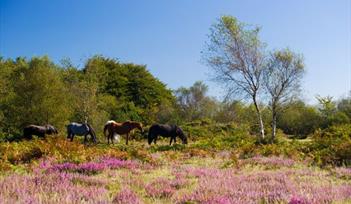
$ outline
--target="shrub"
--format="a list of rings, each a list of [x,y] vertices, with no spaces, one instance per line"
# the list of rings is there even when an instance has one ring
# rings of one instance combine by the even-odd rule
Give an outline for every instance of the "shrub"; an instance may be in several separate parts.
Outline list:
[[[319,165],[325,165],[329,164],[338,165],[344,165],[351,166],[351,124],[344,125],[332,126],[324,130],[319,130],[314,133],[312,137],[314,140],[314,142],[310,144],[309,148],[311,149],[311,154],[313,155],[315,163]]]

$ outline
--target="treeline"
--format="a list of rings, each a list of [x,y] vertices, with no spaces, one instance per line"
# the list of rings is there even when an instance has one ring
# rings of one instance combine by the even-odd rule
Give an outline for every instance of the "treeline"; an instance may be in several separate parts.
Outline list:
[[[87,60],[82,70],[74,66],[66,59],[59,65],[54,63],[47,57],[34,57],[30,60],[20,57],[15,60],[0,58],[0,131],[2,135],[21,134],[22,128],[29,124],[52,124],[62,130],[69,121],[84,122],[89,122],[99,129],[108,119],[114,119],[118,121],[133,120],[149,123],[157,121],[163,121],[167,114],[163,112],[175,106],[175,98],[172,93],[166,86],[147,71],[146,66],[140,65],[120,63],[118,60],[106,58],[101,56],[95,56]]]
[[[349,124],[351,120],[351,96],[337,100],[333,100],[331,96],[325,97],[317,97],[319,103],[315,105],[306,104],[303,100],[296,98],[290,100],[279,107],[279,113],[277,116],[277,127],[284,133],[293,137],[303,138],[314,132],[318,129],[325,129],[334,125]],[[203,82],[196,82],[192,87],[186,88],[179,88],[175,93],[180,116],[187,121],[194,121],[228,123],[233,122],[239,124],[247,125],[252,133],[254,134],[259,132],[259,125],[257,121],[254,105],[235,100],[227,101],[219,101],[207,95],[208,88]],[[260,104],[262,111],[263,118],[265,122],[265,127],[270,133],[272,124],[271,110],[269,105]]]
[[[247,125],[253,134],[258,133],[259,129],[254,105],[238,101],[219,101],[212,97],[208,96],[208,86],[200,81],[189,87],[182,87],[173,91],[167,88],[166,85],[150,74],[144,65],[122,63],[117,60],[99,56],[94,56],[86,61],[84,67],[80,69],[76,67],[68,60],[63,60],[61,64],[55,64],[47,57],[34,57],[30,59],[21,58],[13,59],[0,58],[0,132],[3,137],[22,134],[22,128],[29,124],[36,124],[41,125],[50,123],[58,127],[61,131],[65,131],[64,126],[72,121],[81,122],[89,122],[100,132],[103,125],[107,120],[112,119],[119,121],[131,120],[140,121],[147,125],[157,122],[162,123],[173,123],[180,124],[188,122],[204,122],[233,123]],[[320,105],[314,106],[309,105],[300,100],[292,100],[281,105],[277,119],[277,127],[286,134],[301,137],[305,137],[319,128],[323,129],[336,124],[350,123],[351,115],[351,97],[335,101],[330,97],[318,97]],[[272,120],[270,106],[261,104],[262,113],[266,129],[270,129]]]

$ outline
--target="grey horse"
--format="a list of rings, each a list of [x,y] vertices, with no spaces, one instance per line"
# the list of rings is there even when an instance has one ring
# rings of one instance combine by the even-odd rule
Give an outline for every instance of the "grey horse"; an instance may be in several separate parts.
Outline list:
[[[78,123],[73,122],[68,125],[67,126],[67,139],[70,139],[72,142],[75,135],[84,136],[84,144],[86,144],[87,140],[87,135],[90,135],[92,140],[96,143],[96,135],[94,130],[91,126],[91,125],[87,123],[82,123],[84,124]]]

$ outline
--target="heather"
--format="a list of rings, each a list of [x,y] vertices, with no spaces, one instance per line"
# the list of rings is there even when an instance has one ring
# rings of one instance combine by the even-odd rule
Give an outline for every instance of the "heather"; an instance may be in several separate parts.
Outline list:
[[[244,125],[230,124],[196,124],[192,123],[182,127],[189,135],[189,145],[176,144],[169,146],[169,139],[160,139],[157,145],[148,146],[143,138],[136,138],[127,146],[121,143],[112,145],[102,143],[85,145],[80,141],[69,142],[63,135],[50,136],[45,139],[35,139],[31,141],[9,142],[0,143],[0,184],[1,188],[0,199],[4,203],[317,203],[351,203],[351,176],[349,147],[349,126],[344,125],[318,131],[305,140],[290,139],[285,135],[279,132],[276,143],[258,144],[255,137],[249,133]]]
[[[345,166],[341,167],[331,166],[319,166],[310,161],[282,155],[273,155],[266,156],[255,153],[255,156],[241,158],[239,152],[227,149],[211,152],[205,149],[200,149],[193,144],[188,147],[179,146],[167,147],[167,141],[161,141],[161,145],[150,147],[144,147],[142,143],[135,141],[128,149],[124,146],[118,145],[111,146],[110,154],[106,154],[102,149],[106,146],[81,146],[77,143],[71,143],[78,148],[82,148],[80,155],[81,160],[68,156],[64,157],[53,153],[45,153],[39,158],[11,163],[6,168],[2,169],[3,174],[0,178],[0,200],[4,203],[290,203],[316,203],[351,203],[351,191],[350,168]],[[84,154],[95,152],[94,156],[88,157]],[[69,154],[79,154],[73,151]],[[57,151],[52,147],[53,152]],[[58,144],[63,141],[58,140]]]

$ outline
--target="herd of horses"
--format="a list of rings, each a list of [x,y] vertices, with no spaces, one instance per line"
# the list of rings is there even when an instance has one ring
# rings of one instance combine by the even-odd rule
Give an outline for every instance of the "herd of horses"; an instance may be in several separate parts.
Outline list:
[[[106,138],[108,144],[113,143],[116,136],[122,135],[126,135],[126,143],[128,146],[129,136],[131,131],[135,129],[139,129],[142,135],[144,131],[142,123],[132,121],[128,121],[120,123],[111,120],[106,122],[104,126],[103,133]],[[187,138],[183,131],[180,127],[176,125],[160,124],[153,124],[149,129],[147,138],[148,140],[148,144],[151,145],[153,141],[156,145],[156,143],[158,136],[166,137],[170,137],[170,146],[174,140],[176,143],[176,137],[179,137],[182,141],[183,144],[187,144]],[[94,128],[90,124],[86,123],[79,123],[73,122],[67,125],[67,139],[70,139],[72,142],[75,135],[84,136],[84,145],[88,140],[88,134],[94,143],[98,143],[97,142],[96,134]],[[23,128],[23,137],[26,139],[32,139],[33,135],[43,138],[47,135],[58,134],[58,130],[54,126],[50,125],[41,126],[35,125],[29,125]]]

